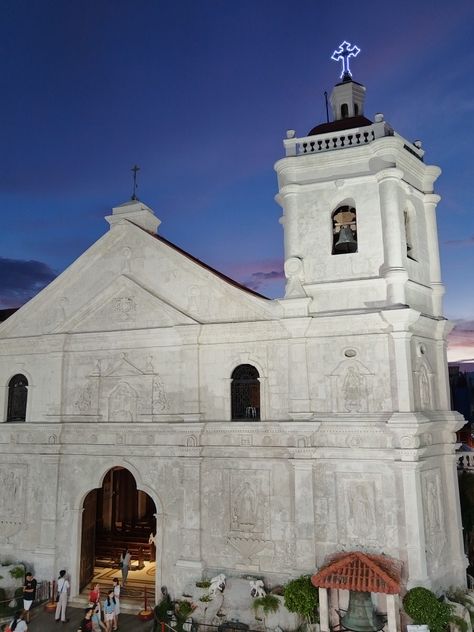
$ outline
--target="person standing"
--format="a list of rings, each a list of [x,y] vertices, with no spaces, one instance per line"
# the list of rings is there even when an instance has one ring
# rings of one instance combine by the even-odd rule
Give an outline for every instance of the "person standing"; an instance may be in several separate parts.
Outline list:
[[[104,602],[103,606],[104,618],[106,628],[106,632],[111,632],[114,620],[115,614],[115,603],[114,590],[109,590],[107,597]]]
[[[58,622],[61,620],[65,624],[68,620],[66,617],[66,613],[68,597],[68,593],[70,586],[69,582],[66,577],[66,570],[61,570],[59,574],[57,585],[57,604],[55,614],[55,621]]]
[[[10,623],[8,627],[13,632],[26,632],[28,629],[27,623],[23,620],[23,611],[17,611],[13,619]]]
[[[102,622],[101,617],[101,609],[100,602],[96,604],[96,605],[92,615],[92,626],[93,632],[101,632],[101,630],[106,630],[106,625]]]
[[[125,589],[128,574],[130,567],[131,559],[131,555],[127,547],[123,552],[120,559],[122,575],[122,584]]]
[[[24,615],[24,619],[28,624],[30,621],[30,609],[36,596],[37,581],[31,572],[27,572],[25,578],[23,589],[23,599]]]
[[[113,630],[117,630],[118,626],[118,616],[120,613],[120,583],[118,578],[113,578],[113,591],[115,599],[114,621],[113,622]]]

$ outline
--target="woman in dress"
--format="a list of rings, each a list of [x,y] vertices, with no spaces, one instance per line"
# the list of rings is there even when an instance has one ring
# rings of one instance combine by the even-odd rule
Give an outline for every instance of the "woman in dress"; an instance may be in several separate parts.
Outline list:
[[[121,591],[120,583],[118,578],[113,578],[113,591],[115,599],[115,608],[114,615],[113,630],[117,630],[118,626],[118,616],[120,613],[120,589]]]
[[[89,602],[93,604],[101,603],[100,602],[100,586],[97,582],[91,590],[90,589],[89,598]]]
[[[114,590],[109,590],[107,597],[103,604],[104,619],[106,632],[112,632],[113,625],[115,613],[115,603]]]

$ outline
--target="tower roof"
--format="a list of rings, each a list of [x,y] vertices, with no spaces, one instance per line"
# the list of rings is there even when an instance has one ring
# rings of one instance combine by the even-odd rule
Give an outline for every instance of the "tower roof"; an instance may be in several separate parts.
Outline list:
[[[328,123],[324,123],[317,125],[310,130],[306,136],[309,136],[339,131],[372,125],[373,122],[364,116],[356,116],[337,120]]]

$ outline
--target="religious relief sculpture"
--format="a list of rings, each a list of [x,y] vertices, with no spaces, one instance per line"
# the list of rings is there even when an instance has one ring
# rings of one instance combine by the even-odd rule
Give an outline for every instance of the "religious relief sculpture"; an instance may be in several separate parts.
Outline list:
[[[109,421],[128,422],[135,421],[137,393],[126,383],[124,382],[118,385],[111,393],[108,401]]]
[[[438,470],[429,470],[421,473],[422,481],[426,546],[429,564],[433,570],[443,566],[445,558],[446,541],[447,543],[442,506],[440,475]]]
[[[285,298],[297,298],[306,296],[303,288],[304,276],[303,264],[302,260],[296,257],[291,257],[284,262],[284,269],[285,275],[287,279],[285,291]]]
[[[77,400],[74,404],[75,408],[79,410],[79,412],[84,413],[90,411],[92,402],[92,389],[91,384],[88,383],[82,391],[79,396]]]
[[[431,398],[429,378],[428,372],[425,366],[421,365],[419,369],[418,376],[419,387],[420,401],[421,410],[432,409]]]
[[[25,489],[25,466],[9,464],[0,466],[0,537],[6,538],[14,534],[21,528],[24,517]]]
[[[170,405],[165,389],[163,381],[160,375],[156,374],[153,381],[153,413],[157,414],[162,413],[170,409]]]
[[[351,539],[361,543],[372,540],[376,537],[376,522],[374,496],[373,486],[369,483],[363,482],[359,482],[347,487],[346,493],[347,511],[347,534]]]
[[[257,498],[255,492],[247,481],[236,494],[232,509],[232,529],[249,532],[254,530],[257,520]]]
[[[362,408],[363,386],[363,379],[356,367],[349,367],[346,374],[342,387],[343,396],[345,409],[349,412],[360,412]]]

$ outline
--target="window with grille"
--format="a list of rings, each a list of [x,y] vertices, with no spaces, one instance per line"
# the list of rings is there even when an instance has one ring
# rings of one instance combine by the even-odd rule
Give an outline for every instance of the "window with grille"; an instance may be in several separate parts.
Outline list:
[[[246,364],[236,367],[232,374],[231,389],[231,412],[232,420],[260,420],[260,389],[259,374],[256,368],[251,365]]]

